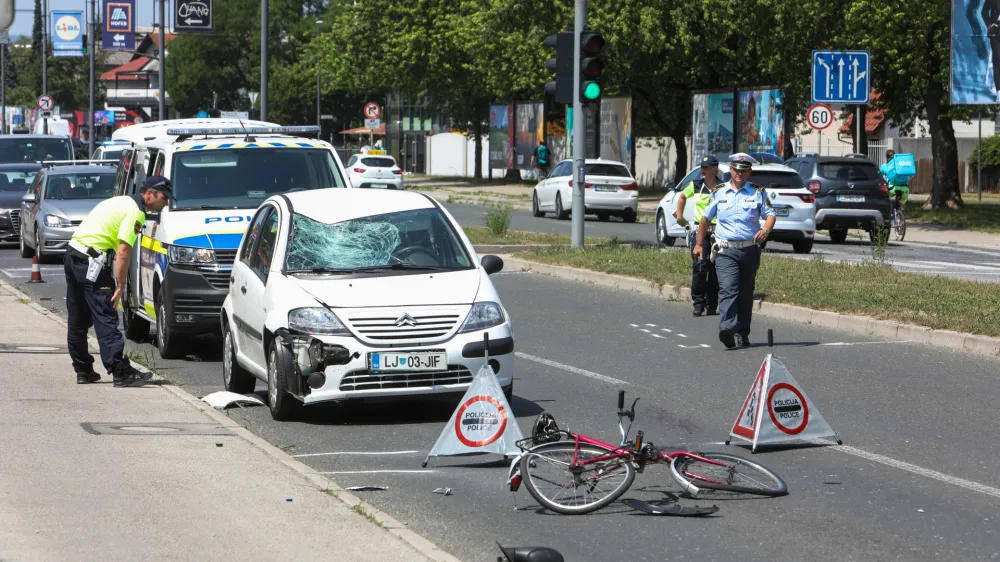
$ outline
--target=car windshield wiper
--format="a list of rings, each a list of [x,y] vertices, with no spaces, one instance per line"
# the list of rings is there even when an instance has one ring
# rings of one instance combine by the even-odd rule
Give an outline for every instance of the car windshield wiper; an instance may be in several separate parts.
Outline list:
[[[288,270],[287,273],[294,274],[302,273],[325,274],[348,274],[352,272],[352,269],[322,267],[317,267],[315,268],[309,268]]]
[[[438,271],[447,270],[444,268],[433,266],[425,266],[413,264],[401,263],[396,263],[389,265],[378,265],[358,267],[351,270],[356,272],[363,271],[396,270],[419,270]]]

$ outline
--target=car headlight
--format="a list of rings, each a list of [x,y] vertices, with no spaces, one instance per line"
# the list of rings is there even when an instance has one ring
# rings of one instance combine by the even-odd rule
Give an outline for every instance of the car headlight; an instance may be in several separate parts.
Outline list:
[[[350,333],[337,317],[331,312],[325,308],[298,308],[290,311],[288,315],[288,325],[289,329],[300,333],[319,334],[343,336],[350,335]]]
[[[474,304],[468,315],[460,333],[465,333],[484,329],[505,323],[505,317],[499,304],[491,302],[481,302]]]
[[[72,222],[69,219],[55,215],[45,215],[45,222],[46,226],[51,227],[68,227],[72,226]]]
[[[179,264],[208,264],[215,263],[215,256],[214,251],[210,249],[170,245],[168,249],[168,255],[170,263]]]

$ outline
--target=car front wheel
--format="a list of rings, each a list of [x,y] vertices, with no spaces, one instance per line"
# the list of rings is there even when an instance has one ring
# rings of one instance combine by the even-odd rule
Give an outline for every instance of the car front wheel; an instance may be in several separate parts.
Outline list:
[[[224,324],[223,347],[223,366],[224,388],[228,391],[240,394],[249,394],[253,392],[256,384],[256,378],[250,373],[241,367],[238,362],[236,356],[236,348],[233,334],[228,322]]]
[[[282,361],[283,353],[279,348],[277,342],[272,342],[268,358],[268,404],[273,419],[279,421],[286,421],[294,419],[298,414],[303,404],[289,393],[287,387],[287,379]]]

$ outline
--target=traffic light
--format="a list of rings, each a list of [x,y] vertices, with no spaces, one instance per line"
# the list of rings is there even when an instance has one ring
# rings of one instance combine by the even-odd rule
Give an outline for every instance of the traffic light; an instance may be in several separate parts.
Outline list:
[[[601,74],[604,67],[604,60],[603,53],[605,42],[601,34],[597,32],[583,31],[580,37],[581,60],[580,69],[580,81],[579,98],[581,103],[585,104],[598,102],[602,93]]]
[[[88,47],[89,45],[88,38],[87,34],[83,34],[82,40],[83,42],[82,54],[87,54],[88,52]]]
[[[555,72],[555,80],[546,82],[545,87],[545,93],[553,96],[556,103],[572,105],[574,101],[573,95],[574,85],[573,80],[574,76],[573,61],[574,57],[573,40],[574,33],[570,32],[562,32],[545,38],[544,45],[556,48],[556,57],[545,61],[546,69],[551,72]]]

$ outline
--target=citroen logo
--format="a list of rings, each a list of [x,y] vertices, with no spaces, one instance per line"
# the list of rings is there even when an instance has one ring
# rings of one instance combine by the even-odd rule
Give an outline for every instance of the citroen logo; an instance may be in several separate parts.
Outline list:
[[[396,327],[400,327],[407,326],[412,327],[417,325],[417,321],[408,314],[405,313],[396,319],[395,323]]]

